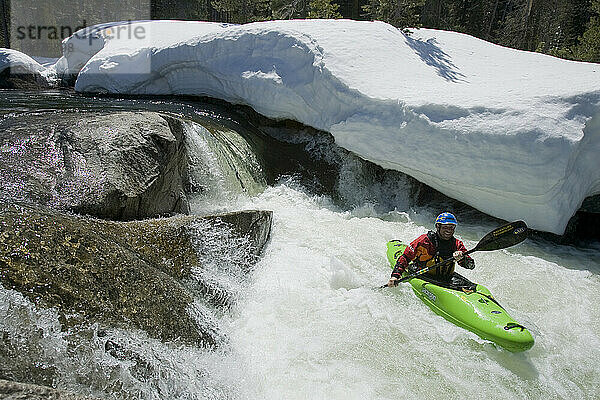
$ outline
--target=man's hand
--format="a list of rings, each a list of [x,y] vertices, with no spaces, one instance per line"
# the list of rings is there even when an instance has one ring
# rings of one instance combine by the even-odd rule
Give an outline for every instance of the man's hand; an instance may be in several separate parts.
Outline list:
[[[474,260],[465,256],[463,251],[457,251],[453,253],[453,255],[454,259],[460,263],[458,264],[467,269],[474,269],[475,265]]]
[[[455,261],[460,261],[464,256],[462,251],[455,251],[453,254],[453,259],[454,257]]]
[[[389,279],[387,286],[390,287],[396,287],[398,284],[398,278],[393,277]]]

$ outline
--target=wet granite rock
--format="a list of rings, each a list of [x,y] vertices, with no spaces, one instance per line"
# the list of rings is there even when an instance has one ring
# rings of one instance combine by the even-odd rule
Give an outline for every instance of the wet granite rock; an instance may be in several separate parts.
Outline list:
[[[30,384],[14,382],[0,379],[0,399],[7,400],[92,400],[93,398],[78,395],[67,391],[59,390],[48,387]]]
[[[0,70],[0,89],[19,89],[23,90],[44,89],[49,87],[39,74],[31,73],[11,73],[9,69]]]
[[[202,310],[194,307],[194,294],[183,282],[190,277],[192,268],[202,268],[201,262],[195,241],[204,241],[203,233],[213,233],[220,223],[231,227],[231,231],[250,238],[252,245],[248,249],[248,259],[259,254],[268,239],[272,216],[268,211],[250,211],[209,217],[185,216],[121,223],[79,216],[29,205],[0,203],[0,282],[7,289],[17,290],[39,307],[55,307],[60,311],[61,323],[66,329],[80,324],[97,322],[107,326],[119,326],[142,329],[151,336],[166,341],[178,340],[187,343],[205,346],[215,346],[221,338],[217,327],[198,321],[211,321],[202,317]]]
[[[175,129],[181,122],[150,112],[68,112],[54,113],[43,112],[39,113],[25,113],[0,120],[0,193],[0,197],[8,201],[27,202],[114,220],[131,220],[176,213],[189,213],[189,207],[185,193],[187,164],[185,148],[181,136],[181,129]]]
[[[112,240],[122,242],[150,263],[159,267],[163,272],[176,279],[182,280],[190,277],[192,266],[201,266],[202,261],[199,254],[197,240],[204,234],[213,233],[224,225],[231,230],[226,236],[249,239],[244,249],[246,256],[254,261],[250,263],[244,262],[243,266],[247,271],[262,253],[270,237],[272,222],[272,211],[247,210],[216,215],[201,216],[181,215],[173,217],[121,223],[106,224],[104,232]],[[227,240],[227,237],[221,239]]]
[[[600,213],[600,195],[594,195],[596,196],[591,196],[586,198],[583,202],[581,207],[580,207],[579,211],[591,213]]]

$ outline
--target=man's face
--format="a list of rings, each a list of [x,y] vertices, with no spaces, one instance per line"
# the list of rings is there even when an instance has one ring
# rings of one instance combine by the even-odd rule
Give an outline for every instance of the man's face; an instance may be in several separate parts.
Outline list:
[[[438,231],[440,236],[443,240],[447,240],[451,238],[453,236],[455,229],[456,226],[452,224],[439,224]]]

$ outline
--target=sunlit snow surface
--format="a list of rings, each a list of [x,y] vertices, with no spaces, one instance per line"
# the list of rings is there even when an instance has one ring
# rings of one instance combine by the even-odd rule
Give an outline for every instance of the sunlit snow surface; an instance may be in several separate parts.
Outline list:
[[[128,25],[117,38],[115,26],[103,25],[103,29],[91,28],[65,42],[68,51],[55,67],[58,73],[80,71],[76,84],[77,91],[140,94],[175,94],[206,95],[249,106],[272,118],[289,118],[332,133],[338,144],[383,167],[402,171],[448,195],[489,214],[506,220],[523,219],[533,228],[560,234],[585,197],[600,193],[600,172],[596,155],[600,150],[600,65],[567,61],[544,55],[508,49],[463,34],[425,29],[414,30],[409,36],[385,23],[339,20],[266,21],[240,26],[214,23],[169,21],[140,22]]]
[[[4,48],[0,48],[0,72],[4,72],[4,70],[10,68],[10,72],[13,74],[28,74],[36,76],[42,74],[45,70],[44,66],[29,56],[16,50]]]

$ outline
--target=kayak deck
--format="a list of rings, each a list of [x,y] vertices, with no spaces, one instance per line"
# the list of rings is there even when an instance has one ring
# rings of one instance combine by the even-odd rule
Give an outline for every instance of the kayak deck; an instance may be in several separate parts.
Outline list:
[[[512,352],[519,352],[528,350],[533,346],[534,340],[531,334],[525,327],[513,320],[507,312],[494,298],[488,289],[484,285],[473,284],[464,278],[463,279],[471,285],[463,285],[453,288],[448,285],[437,284],[427,278],[415,277],[409,281],[415,294],[437,314],[458,326],[473,332],[485,340],[489,340]],[[395,265],[397,259],[402,253],[406,245],[396,239],[387,243],[387,256],[391,266]]]

